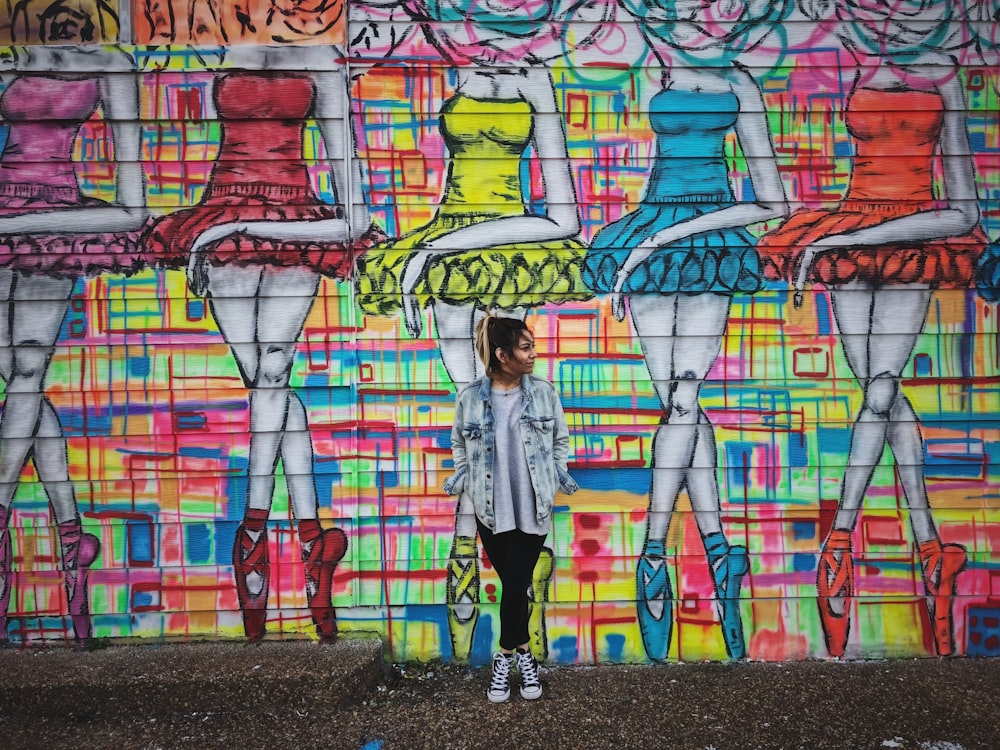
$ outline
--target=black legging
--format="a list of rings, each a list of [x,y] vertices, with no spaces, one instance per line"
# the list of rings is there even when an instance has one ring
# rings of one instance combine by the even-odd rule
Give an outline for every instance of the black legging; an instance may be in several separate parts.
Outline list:
[[[477,524],[483,547],[492,565],[499,575],[502,586],[500,604],[500,649],[510,650],[529,642],[528,621],[528,591],[532,583],[532,574],[546,537],[516,530],[495,534],[477,520]]]

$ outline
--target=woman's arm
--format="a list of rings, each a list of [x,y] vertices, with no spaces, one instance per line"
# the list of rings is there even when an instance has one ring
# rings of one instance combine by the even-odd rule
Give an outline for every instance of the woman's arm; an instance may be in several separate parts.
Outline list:
[[[464,419],[462,401],[461,397],[462,391],[460,390],[456,395],[456,403],[451,434],[452,452],[454,467],[456,472],[467,466],[466,447],[463,429],[464,425]]]
[[[369,228],[371,221],[362,186],[361,160],[357,156],[357,141],[351,107],[350,84],[343,68],[334,72],[313,75],[317,90],[316,113],[317,123],[323,137],[337,201],[345,208],[345,216],[350,205],[349,223],[352,236],[358,237]]]

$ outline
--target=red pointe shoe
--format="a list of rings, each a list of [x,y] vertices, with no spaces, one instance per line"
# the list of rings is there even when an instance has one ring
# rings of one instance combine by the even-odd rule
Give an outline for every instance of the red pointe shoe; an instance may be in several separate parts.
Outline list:
[[[927,595],[937,653],[941,656],[947,656],[953,653],[954,647],[953,620],[952,604],[957,590],[956,581],[958,575],[967,565],[967,555],[964,547],[957,544],[942,544],[938,539],[918,545],[918,550],[921,561],[923,578]]]
[[[233,553],[234,576],[246,634],[251,643],[258,643],[263,640],[266,628],[266,610],[269,587],[270,569],[268,554],[268,543],[266,527],[257,532],[252,533],[247,529],[245,524],[241,524],[237,530]]]
[[[305,577],[307,598],[321,644],[329,644],[337,641],[338,629],[332,599],[333,576],[337,565],[345,556],[347,548],[347,539],[345,534],[339,527],[322,531],[317,520],[305,520],[298,524]]]
[[[820,557],[817,575],[818,603],[821,622],[829,655],[840,658],[845,652],[850,626],[850,613],[851,599],[854,595],[854,571],[851,546],[851,532],[833,529],[825,543]]]

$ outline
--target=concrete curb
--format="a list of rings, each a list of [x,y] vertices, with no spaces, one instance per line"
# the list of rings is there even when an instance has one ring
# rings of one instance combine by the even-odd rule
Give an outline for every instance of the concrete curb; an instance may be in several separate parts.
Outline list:
[[[4,714],[43,719],[51,715],[54,705],[72,706],[72,714],[83,721],[109,721],[132,716],[156,705],[161,712],[181,714],[231,712],[234,706],[261,705],[274,712],[309,711],[320,693],[328,706],[356,704],[375,692],[383,671],[382,643],[377,640],[343,640],[332,646],[321,646],[309,641],[268,642],[252,647],[239,642],[125,646],[87,652],[53,649],[0,652],[0,705]]]

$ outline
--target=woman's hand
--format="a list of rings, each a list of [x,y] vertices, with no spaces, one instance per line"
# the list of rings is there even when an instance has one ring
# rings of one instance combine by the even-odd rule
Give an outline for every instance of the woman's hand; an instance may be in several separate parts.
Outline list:
[[[813,264],[818,256],[835,248],[845,245],[844,240],[834,237],[829,237],[818,240],[806,248],[800,257],[794,285],[793,305],[797,309],[801,308],[804,301],[804,291],[811,273]]]
[[[203,297],[207,294],[209,285],[209,277],[211,264],[208,255],[208,248],[212,245],[227,237],[244,231],[243,225],[234,222],[222,224],[208,229],[198,235],[191,247],[187,269],[187,278],[189,287],[192,293],[199,297]]]
[[[612,291],[611,300],[611,311],[615,319],[620,322],[625,320],[626,313],[626,304],[625,299],[626,295],[623,290],[630,274],[625,271],[623,267],[615,273],[615,283]]]
[[[189,261],[187,269],[187,279],[189,288],[194,295],[198,297],[203,297],[208,293],[209,282],[210,262],[206,252],[192,252],[189,257]]]

